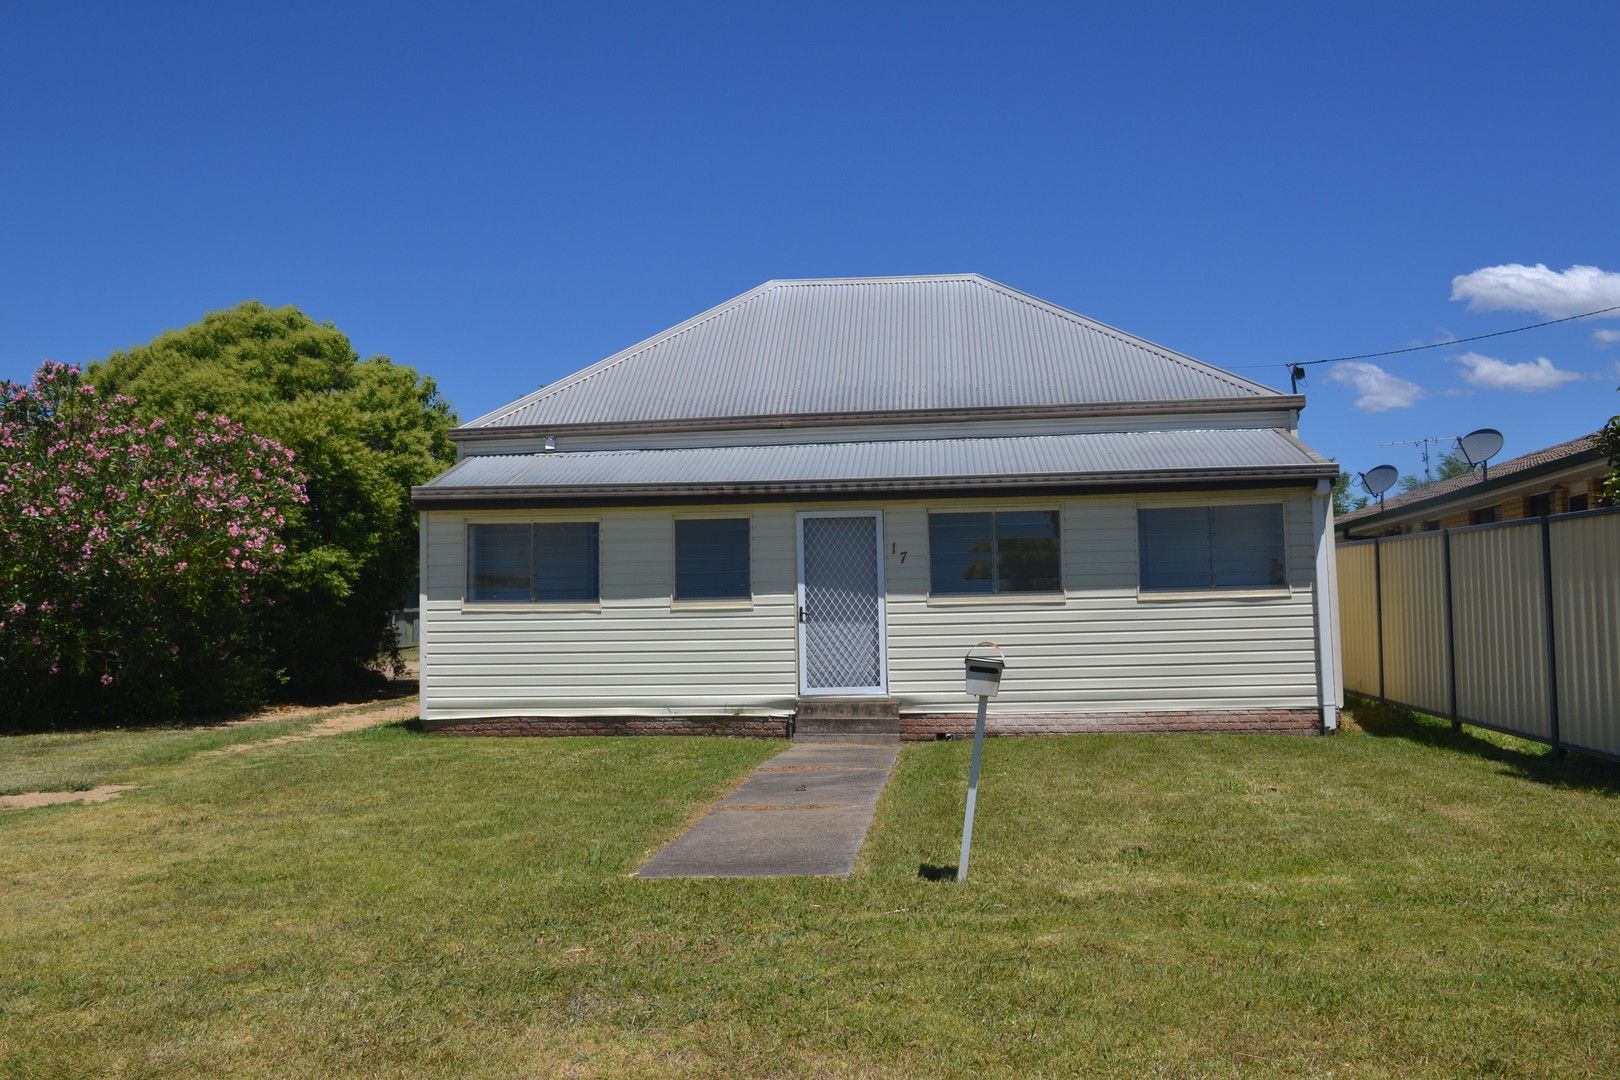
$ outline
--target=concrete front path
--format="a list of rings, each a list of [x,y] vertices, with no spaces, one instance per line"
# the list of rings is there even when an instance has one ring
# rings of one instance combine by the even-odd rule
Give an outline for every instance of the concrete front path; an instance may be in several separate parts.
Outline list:
[[[652,858],[638,873],[643,878],[712,877],[844,876],[850,873],[873,817],[876,804],[898,754],[898,737],[890,736],[802,736],[790,748],[759,766],[743,785]]]

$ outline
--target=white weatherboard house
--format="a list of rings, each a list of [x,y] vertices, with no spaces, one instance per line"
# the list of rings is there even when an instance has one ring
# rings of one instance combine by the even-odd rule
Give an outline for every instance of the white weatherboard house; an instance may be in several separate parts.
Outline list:
[[[1009,661],[990,727],[1002,731],[1171,730],[1318,731],[1334,727],[1339,700],[1329,486],[1338,470],[1296,437],[1302,401],[976,275],[772,281],[457,429],[459,463],[412,494],[421,514],[422,716],[429,726],[472,733],[679,732],[786,735],[794,717],[861,716],[923,738],[968,727],[975,703],[963,693],[962,654],[983,638],[1000,643]]]

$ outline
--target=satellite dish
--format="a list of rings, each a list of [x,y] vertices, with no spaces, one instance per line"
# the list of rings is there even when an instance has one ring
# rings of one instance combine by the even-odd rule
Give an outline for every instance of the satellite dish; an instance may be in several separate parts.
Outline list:
[[[1502,449],[1505,440],[1501,432],[1491,428],[1481,428],[1458,438],[1456,444],[1459,452],[1470,466],[1481,464],[1484,477],[1488,478],[1488,460]]]
[[[1398,469],[1391,465],[1380,465],[1362,474],[1360,482],[1369,495],[1380,497],[1396,483],[1399,477]]]

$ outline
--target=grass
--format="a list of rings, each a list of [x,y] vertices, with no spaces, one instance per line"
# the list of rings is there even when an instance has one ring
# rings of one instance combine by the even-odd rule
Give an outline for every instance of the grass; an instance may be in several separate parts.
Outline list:
[[[428,736],[397,726],[151,769],[138,790],[100,807],[55,807],[0,815],[0,875],[8,906],[0,935],[0,1076],[128,1076],[1109,1075],[1613,1075],[1620,1071],[1620,769],[1393,713],[1363,711],[1361,729],[1337,737],[1131,736],[993,740],[987,748],[971,884],[927,879],[955,859],[968,746],[960,741],[905,749],[851,880],[639,881],[627,876],[648,853],[779,745],[708,739],[475,740]]]
[[[262,719],[235,723],[162,725],[45,732],[0,736],[0,795],[39,791],[84,791],[106,783],[139,781],[149,771],[180,762],[196,754],[231,744],[254,742],[306,730],[328,717],[355,710],[351,707],[304,712],[284,718],[271,711]]]

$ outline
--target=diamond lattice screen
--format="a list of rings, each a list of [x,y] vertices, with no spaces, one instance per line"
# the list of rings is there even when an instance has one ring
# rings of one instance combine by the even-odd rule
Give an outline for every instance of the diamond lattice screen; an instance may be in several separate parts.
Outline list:
[[[879,626],[880,595],[876,543],[876,520],[871,517],[804,518],[805,621],[803,626],[806,688],[877,688],[881,686]]]

